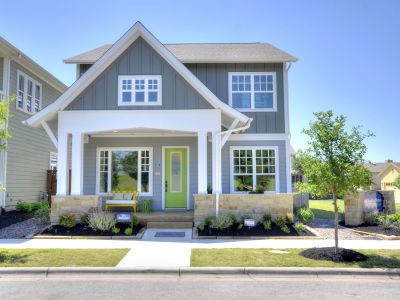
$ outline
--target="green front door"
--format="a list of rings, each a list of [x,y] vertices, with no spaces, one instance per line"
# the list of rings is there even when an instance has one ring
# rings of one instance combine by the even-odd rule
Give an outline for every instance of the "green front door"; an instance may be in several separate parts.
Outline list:
[[[187,148],[165,148],[165,208],[187,208]]]

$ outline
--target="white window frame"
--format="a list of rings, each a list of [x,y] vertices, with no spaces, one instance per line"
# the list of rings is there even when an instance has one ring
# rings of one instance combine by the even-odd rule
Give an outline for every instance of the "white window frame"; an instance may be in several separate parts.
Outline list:
[[[141,196],[153,196],[153,147],[97,147],[96,164],[96,195],[106,195],[106,193],[100,193],[100,151],[108,151],[108,170],[107,193],[112,193],[112,183],[112,151],[138,151],[138,190]],[[141,160],[142,156],[140,151],[149,151],[149,192],[141,192],[141,164],[142,166]]]
[[[162,105],[162,75],[118,75],[118,106],[158,106]],[[123,92],[122,87],[122,80],[132,80],[132,97],[131,102],[123,102],[122,93]],[[134,98],[135,90],[135,80],[144,80],[145,90],[139,90],[144,92],[144,102],[136,102]],[[148,80],[158,80],[158,90],[148,90]],[[148,93],[152,91],[157,91],[157,102],[148,102]]]
[[[57,169],[57,165],[58,157],[57,152],[50,152],[49,157],[49,169],[51,170],[55,170]],[[53,163],[53,158],[55,158],[55,163]]]
[[[277,112],[277,95],[276,76],[276,72],[228,72],[228,83],[229,105],[233,108],[232,97],[232,77],[241,75],[246,76],[250,75],[251,79],[250,83],[251,85],[251,91],[242,91],[245,92],[249,92],[251,95],[251,108],[234,108],[239,111],[244,112],[258,112],[256,111],[265,112]],[[273,96],[273,108],[255,108],[255,95],[256,91],[254,89],[254,75],[271,75],[273,79],[273,88],[272,92]],[[265,92],[270,92],[269,90]]]
[[[234,191],[234,177],[233,150],[252,150],[252,170],[253,170],[252,174],[253,180],[253,191],[256,187],[256,178],[257,174],[262,176],[262,174],[256,172],[256,157],[255,150],[275,150],[275,191],[266,191],[263,193],[273,194],[280,193],[279,174],[279,150],[278,146],[231,146],[230,149],[230,193],[235,194],[246,194],[250,192],[244,191]]]
[[[35,96],[36,85],[40,87],[39,110],[40,111],[42,107],[42,96],[43,92],[42,88],[42,84],[28,75],[23,72],[19,70],[17,70],[17,84],[16,91],[17,89],[16,97],[17,95],[16,102],[16,109],[24,112],[31,115],[38,113],[34,111],[36,97]],[[19,88],[20,84],[19,85],[20,76],[24,77],[24,83],[23,100],[23,108],[20,108],[18,105]],[[32,81],[32,93],[31,112],[27,110],[27,100],[28,94],[27,96],[28,86],[28,80]]]

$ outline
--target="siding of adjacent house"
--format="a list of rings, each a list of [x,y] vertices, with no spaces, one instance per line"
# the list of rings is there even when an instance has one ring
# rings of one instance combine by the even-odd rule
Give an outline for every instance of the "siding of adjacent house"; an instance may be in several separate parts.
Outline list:
[[[148,110],[153,109],[158,110],[163,109],[167,110],[184,109],[207,109],[212,108],[208,102],[201,96],[149,45],[142,38],[138,38],[128,49],[123,52],[118,59],[114,62],[87,88],[65,109],[68,110],[105,110],[144,109]],[[118,106],[118,75],[162,75],[162,106]]]
[[[0,90],[3,90],[3,74],[4,62],[4,58],[1,58],[0,56]]]
[[[252,125],[245,133],[285,133],[284,93],[283,74],[283,66],[281,63],[269,64],[252,64],[248,63],[244,64],[186,64],[189,70],[197,77],[222,101],[229,105],[229,99],[228,72],[275,72],[276,76],[277,108],[277,112],[243,112],[253,119]]]
[[[193,209],[193,200],[192,195],[197,193],[197,137],[176,137],[128,138],[103,138],[97,137],[95,138],[90,138],[89,143],[84,145],[84,194],[89,195],[96,194],[96,180],[97,148],[102,147],[153,147],[153,196],[145,197],[141,197],[144,199],[149,198],[153,199],[153,208],[156,210],[162,210],[162,146],[189,146],[189,181],[190,209]],[[278,160],[280,191],[282,193],[286,192],[286,178],[285,141],[248,141],[244,142],[228,141],[225,145],[222,151],[222,193],[230,193],[230,183],[231,179],[230,172],[230,146],[277,146],[279,153],[279,162]],[[208,182],[211,183],[212,174],[211,163],[211,145],[209,142],[208,149]]]
[[[13,137],[8,141],[7,154],[7,173],[6,184],[7,192],[6,209],[12,209],[19,199],[26,201],[33,201],[38,200],[40,192],[46,190],[46,171],[49,167],[49,158],[50,152],[57,152],[49,138],[43,129],[35,129],[22,124],[22,121],[27,119],[30,115],[17,109],[15,102],[11,104],[10,110],[12,117],[10,120],[10,133]],[[16,94],[17,90],[17,70],[19,70],[36,80],[42,84],[42,108],[44,108],[56,99],[61,93],[47,83],[42,81],[29,71],[15,62],[11,62],[10,71],[10,95]]]

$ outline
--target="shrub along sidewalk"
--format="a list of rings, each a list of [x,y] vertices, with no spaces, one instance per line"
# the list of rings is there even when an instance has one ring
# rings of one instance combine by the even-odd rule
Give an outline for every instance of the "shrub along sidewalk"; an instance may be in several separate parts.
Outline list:
[[[127,254],[128,249],[3,249],[0,248],[0,267],[112,267],[116,266],[121,259]]]
[[[191,267],[323,267],[346,268],[400,268],[400,250],[357,250],[369,257],[366,261],[354,263],[337,263],[329,261],[309,259],[298,254],[305,249],[287,249],[283,250],[263,249],[192,249],[191,260]]]

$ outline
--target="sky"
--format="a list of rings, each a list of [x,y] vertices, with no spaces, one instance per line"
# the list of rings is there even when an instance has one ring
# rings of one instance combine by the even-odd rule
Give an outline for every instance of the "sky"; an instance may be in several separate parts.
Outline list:
[[[2,0],[2,10],[10,13],[3,13],[0,23],[0,35],[68,85],[75,80],[75,66],[63,64],[63,59],[108,43],[113,43],[127,31],[136,21],[141,21],[162,43],[203,42],[268,42],[300,59],[289,70],[290,123],[293,147],[298,150],[307,146],[307,138],[302,132],[313,118],[313,112],[331,110],[336,114],[347,115],[349,128],[360,124],[364,131],[370,130],[376,136],[365,141],[368,147],[366,158],[374,162],[390,159],[400,161],[400,78],[399,74],[400,66],[400,1],[335,0],[315,1],[264,0],[194,1],[155,0],[71,1],[30,1],[26,0],[10,1]]]

